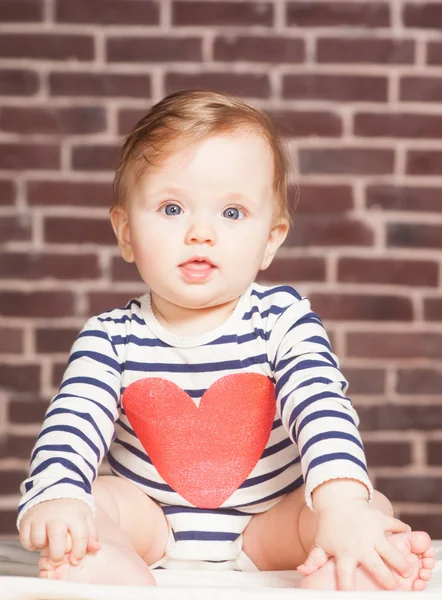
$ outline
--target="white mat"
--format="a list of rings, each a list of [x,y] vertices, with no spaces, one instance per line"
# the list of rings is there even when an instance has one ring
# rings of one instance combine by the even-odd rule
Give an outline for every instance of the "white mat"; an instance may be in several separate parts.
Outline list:
[[[201,571],[175,571],[159,570],[154,572],[158,587],[118,586],[95,585],[52,581],[36,578],[38,554],[26,552],[17,542],[0,542],[0,600],[198,600],[250,600],[256,597],[260,600],[283,600],[283,598],[308,596],[309,600],[324,599],[324,595],[332,592],[307,591],[294,589],[299,581],[299,575],[293,571],[252,573]],[[437,563],[433,578],[425,592],[413,593],[413,600],[421,598],[442,600],[442,540],[435,543]],[[387,595],[390,600],[404,600],[403,592],[333,592],[334,597],[349,600],[379,600]]]

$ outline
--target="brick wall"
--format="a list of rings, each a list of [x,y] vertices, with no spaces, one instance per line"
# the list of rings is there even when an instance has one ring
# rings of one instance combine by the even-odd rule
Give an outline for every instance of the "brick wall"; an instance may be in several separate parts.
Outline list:
[[[375,485],[392,499],[399,514],[414,527],[426,528],[436,537],[442,537],[442,302],[441,294],[442,224],[442,2],[409,1],[268,1],[0,0],[0,240],[0,533],[13,535],[18,484],[25,475],[29,453],[49,398],[56,392],[74,336],[89,315],[120,304],[144,291],[133,268],[120,260],[106,213],[111,201],[111,182],[121,138],[153,102],[175,89],[206,86],[237,93],[270,112],[285,130],[300,172],[301,192],[295,226],[278,259],[266,274],[265,281],[290,282],[311,296],[314,308],[323,316],[352,387],[350,391],[361,416],[363,435]]]

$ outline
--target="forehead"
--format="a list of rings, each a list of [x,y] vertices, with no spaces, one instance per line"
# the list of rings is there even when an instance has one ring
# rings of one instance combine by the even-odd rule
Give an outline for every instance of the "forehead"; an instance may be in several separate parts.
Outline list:
[[[215,185],[223,187],[229,184],[233,184],[255,189],[271,186],[273,179],[273,157],[268,144],[263,137],[253,132],[237,132],[213,135],[190,145],[180,144],[155,168],[146,173],[146,184],[153,186],[165,178],[172,180],[178,185],[182,181],[193,185]]]

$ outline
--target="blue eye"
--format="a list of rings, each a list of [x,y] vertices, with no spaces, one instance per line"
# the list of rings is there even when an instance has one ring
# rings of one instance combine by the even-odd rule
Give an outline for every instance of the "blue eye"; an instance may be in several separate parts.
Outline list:
[[[170,204],[165,205],[161,208],[160,212],[169,216],[173,216],[181,214],[182,210],[177,204],[168,203]]]
[[[223,216],[231,220],[236,220],[245,218],[243,213],[239,208],[233,207],[229,207],[223,212]]]

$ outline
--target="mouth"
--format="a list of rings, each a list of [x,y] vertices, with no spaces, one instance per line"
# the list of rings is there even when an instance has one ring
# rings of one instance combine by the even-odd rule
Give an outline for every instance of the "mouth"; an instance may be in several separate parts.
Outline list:
[[[195,257],[179,265],[179,267],[185,278],[190,281],[200,281],[204,280],[209,277],[216,267],[209,259],[202,257]]]

